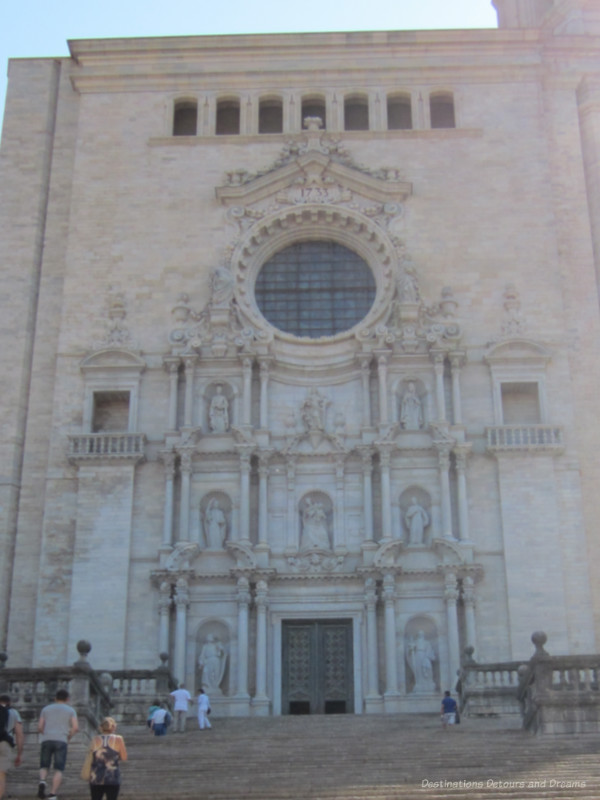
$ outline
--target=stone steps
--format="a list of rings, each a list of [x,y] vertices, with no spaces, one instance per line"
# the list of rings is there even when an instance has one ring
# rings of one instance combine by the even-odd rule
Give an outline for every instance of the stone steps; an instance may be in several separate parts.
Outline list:
[[[121,728],[131,759],[123,767],[123,786],[119,800],[174,800],[309,800],[387,800],[393,798],[422,798],[426,800],[539,800],[598,800],[600,793],[599,735],[535,738],[498,719],[466,719],[454,729],[442,731],[437,715],[354,716],[247,718],[214,719],[212,731],[197,731],[195,720],[189,718],[187,732],[156,739],[145,728]],[[27,742],[25,765],[9,774],[9,791],[14,798],[34,797],[37,784],[37,742]],[[72,745],[60,800],[79,800],[90,795],[78,776],[84,753],[83,742]],[[585,786],[560,786],[560,782],[582,781]],[[470,782],[468,786],[444,785],[442,781]],[[546,780],[545,787],[529,783]],[[496,786],[487,781],[507,782]]]

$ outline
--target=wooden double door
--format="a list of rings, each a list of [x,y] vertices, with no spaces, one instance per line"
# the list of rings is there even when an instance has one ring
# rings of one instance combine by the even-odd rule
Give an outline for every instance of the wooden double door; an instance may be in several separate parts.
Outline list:
[[[353,713],[353,669],[352,620],[296,620],[283,622],[282,641],[282,714],[310,714]]]

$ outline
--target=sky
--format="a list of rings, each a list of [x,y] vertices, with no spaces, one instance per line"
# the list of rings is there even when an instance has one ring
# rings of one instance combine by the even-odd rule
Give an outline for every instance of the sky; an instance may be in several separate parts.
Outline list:
[[[7,0],[0,14],[0,109],[4,109],[8,58],[68,56],[67,39],[292,32],[472,28],[496,28],[496,13],[489,0],[345,0],[211,0],[55,0],[51,3],[47,0]]]

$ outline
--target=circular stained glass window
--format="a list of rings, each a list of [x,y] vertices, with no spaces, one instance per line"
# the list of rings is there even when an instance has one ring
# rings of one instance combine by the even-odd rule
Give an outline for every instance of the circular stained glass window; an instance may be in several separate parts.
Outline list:
[[[264,264],[258,275],[255,286],[255,296],[258,307],[265,318],[280,331],[300,337],[316,338],[335,335],[349,330],[367,315],[375,299],[376,287],[371,269],[361,257],[351,250],[335,242],[327,241],[307,241],[297,243],[278,252]]]

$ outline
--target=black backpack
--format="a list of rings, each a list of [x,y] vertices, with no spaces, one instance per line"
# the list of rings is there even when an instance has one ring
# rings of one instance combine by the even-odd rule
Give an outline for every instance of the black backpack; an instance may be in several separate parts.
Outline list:
[[[4,741],[8,742],[11,747],[15,747],[15,743],[12,736],[8,733],[9,713],[9,708],[6,706],[0,704],[0,741]]]

